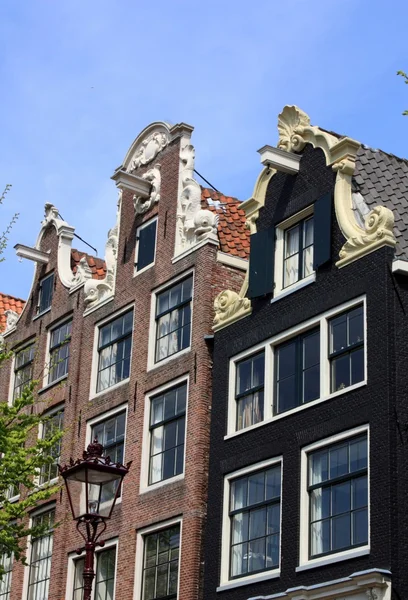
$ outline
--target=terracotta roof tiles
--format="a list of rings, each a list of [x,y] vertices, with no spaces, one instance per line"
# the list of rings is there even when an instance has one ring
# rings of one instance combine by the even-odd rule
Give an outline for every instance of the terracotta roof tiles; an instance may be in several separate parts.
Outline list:
[[[223,194],[207,188],[202,188],[202,207],[208,209],[217,214],[219,218],[218,233],[220,244],[220,251],[238,257],[248,259],[249,255],[250,239],[250,232],[245,226],[246,218],[244,210],[240,206],[241,202],[235,198],[223,195]]]
[[[87,253],[72,249],[71,252],[71,268],[74,274],[75,274],[79,263],[82,258],[85,257],[89,266],[91,270],[93,279],[101,280],[105,278],[106,274],[106,264],[104,260],[100,258],[89,255]]]
[[[5,313],[6,310],[11,310],[17,313],[17,314],[21,314],[25,304],[25,301],[7,294],[0,293],[0,331],[4,330],[6,326],[6,321],[7,321]]]

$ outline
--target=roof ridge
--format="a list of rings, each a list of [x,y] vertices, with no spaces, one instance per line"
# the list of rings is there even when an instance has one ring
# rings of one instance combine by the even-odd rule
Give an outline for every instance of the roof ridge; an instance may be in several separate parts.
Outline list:
[[[0,296],[5,296],[24,303],[27,301],[19,297],[15,296],[11,294],[0,292]]]

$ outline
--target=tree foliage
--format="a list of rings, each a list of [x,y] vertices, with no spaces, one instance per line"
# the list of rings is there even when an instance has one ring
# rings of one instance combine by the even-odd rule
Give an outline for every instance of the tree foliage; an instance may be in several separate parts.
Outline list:
[[[401,76],[404,78],[405,84],[408,84],[408,76],[404,71],[400,70],[398,72],[397,70],[397,75]],[[408,116],[408,110],[405,110],[402,114],[406,116]]]
[[[11,219],[8,225],[4,231],[0,233],[0,262],[4,261],[4,257],[2,255],[7,245],[8,237],[12,227],[18,218],[19,213],[15,213]],[[7,184],[2,193],[0,197],[0,205],[3,204],[7,194],[11,188],[11,184]]]
[[[61,430],[50,430],[49,435],[43,439],[38,439],[38,427],[45,424],[50,417],[43,416],[44,409],[35,392],[37,382],[33,381],[24,388],[20,397],[15,399],[12,405],[4,400],[0,402],[0,549],[9,555],[14,554],[14,560],[25,562],[24,553],[26,542],[25,538],[29,535],[35,536],[43,534],[42,527],[29,527],[28,512],[41,502],[52,497],[59,488],[58,485],[38,486],[38,477],[42,468],[55,462],[54,450],[63,434]],[[13,353],[5,351],[4,344],[0,351],[0,369],[9,365]],[[18,491],[19,497],[15,499]],[[9,500],[13,496],[13,501]]]

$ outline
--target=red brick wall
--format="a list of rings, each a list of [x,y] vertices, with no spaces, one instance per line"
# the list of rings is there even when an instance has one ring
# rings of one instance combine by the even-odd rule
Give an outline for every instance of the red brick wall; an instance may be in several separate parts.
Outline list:
[[[144,215],[135,217],[132,194],[123,192],[115,297],[111,302],[84,317],[83,288],[70,295],[57,278],[51,311],[34,321],[38,278],[56,267],[58,241],[54,227],[50,226],[42,239],[41,250],[51,250],[49,265],[38,269],[32,296],[14,334],[6,337],[10,345],[35,335],[38,346],[35,366],[37,374],[41,372],[45,361],[47,327],[58,319],[71,313],[73,318],[69,373],[65,383],[50,388],[38,397],[49,406],[65,402],[65,434],[62,445],[61,463],[80,456],[85,446],[86,424],[88,420],[108,410],[123,404],[128,404],[125,462],[132,460],[131,470],[125,480],[122,502],[117,506],[104,538],[119,537],[116,597],[125,600],[133,599],[136,534],[137,529],[183,515],[179,599],[191,600],[201,598],[201,571],[203,531],[206,513],[209,429],[211,402],[211,341],[204,341],[204,335],[211,333],[214,297],[220,291],[229,287],[238,291],[242,283],[243,273],[216,262],[217,247],[209,243],[172,265],[171,258],[174,252],[179,161],[179,141],[175,140],[156,159],[161,165],[162,184],[160,202]],[[185,478],[140,495],[139,487],[143,433],[145,393],[186,373],[190,375],[187,420]],[[191,268],[195,270],[191,350],[147,372],[148,339],[152,290]],[[90,401],[90,383],[95,323],[130,303],[134,303],[134,322],[131,373],[129,382]],[[82,544],[72,522],[65,492],[56,499],[56,520],[62,523],[55,531],[49,599],[65,598],[68,554]],[[136,226],[158,214],[156,265],[134,278],[134,251]],[[24,567],[17,565],[13,574],[12,600],[21,599]],[[8,375],[4,369],[0,376],[1,390],[8,390]]]

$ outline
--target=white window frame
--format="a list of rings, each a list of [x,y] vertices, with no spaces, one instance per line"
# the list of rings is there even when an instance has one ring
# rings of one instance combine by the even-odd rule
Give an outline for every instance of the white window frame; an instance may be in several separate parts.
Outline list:
[[[65,402],[54,407],[53,407],[45,412],[43,416],[46,417],[50,417],[62,411],[64,412],[64,418],[65,416]],[[40,483],[40,469],[35,479],[36,487],[40,489],[45,486],[53,485],[57,483],[59,478],[59,475],[52,479],[41,484]],[[38,439],[42,440],[44,429],[44,423],[40,421],[38,428]]]
[[[132,360],[134,336],[135,310],[135,304],[132,303],[113,313],[95,324],[94,331],[94,335],[92,361],[90,383],[90,392],[89,401],[112,391],[124,385],[129,383],[132,371]],[[96,391],[97,387],[99,356],[98,348],[99,332],[100,328],[119,317],[130,310],[133,310],[132,339],[132,344],[129,377],[105,389],[98,392]]]
[[[157,247],[158,223],[158,218],[159,217],[155,216],[137,227],[136,232],[135,256],[134,263],[134,277],[144,272],[154,266],[156,257]],[[154,253],[153,262],[147,265],[141,269],[137,270],[138,255],[139,249],[139,232],[143,229],[152,224],[156,220],[156,227],[154,249]]]
[[[222,591],[278,577],[280,576],[282,539],[282,507],[283,473],[283,456],[279,456],[257,463],[256,463],[228,474],[224,478],[223,506],[222,513],[221,557],[220,584],[216,591]],[[237,579],[230,579],[229,572],[230,566],[231,526],[231,520],[229,515],[231,482],[239,477],[280,464],[281,472],[280,520],[279,566],[271,570],[241,577]]]
[[[85,450],[91,442],[92,444],[92,428],[96,425],[102,422],[107,420],[121,412],[125,412],[125,426],[124,441],[123,464],[125,464],[126,448],[127,429],[128,419],[128,403],[122,404],[114,408],[96,416],[90,419],[86,423],[86,429]],[[122,501],[124,490],[124,485],[122,481],[121,492],[120,496],[116,500],[115,506],[121,503]]]
[[[285,234],[286,230],[294,226],[299,222],[306,219],[314,214],[314,205],[311,205],[277,225],[275,229],[276,238],[275,239],[275,257],[274,280],[274,290],[272,302],[314,282],[316,278],[315,271],[303,278],[284,288],[283,285],[284,248]]]
[[[68,555],[68,562],[66,588],[65,600],[72,600],[75,572],[75,561],[86,558],[84,553],[79,555],[75,552],[73,552]],[[119,538],[116,537],[108,540],[104,540],[104,546],[96,548],[95,552],[97,557],[98,554],[113,547],[116,547],[115,565],[114,588],[113,598],[115,598],[117,577],[118,554],[119,546]],[[95,560],[95,578],[92,585],[92,593],[91,598],[94,600],[96,584],[96,571],[97,565]]]
[[[189,376],[188,374],[168,382],[163,385],[148,392],[145,396],[144,417],[143,436],[141,464],[140,483],[139,493],[142,494],[177,481],[184,479],[185,475],[188,417],[189,393]],[[149,485],[150,447],[151,443],[150,424],[150,416],[151,402],[152,398],[163,393],[167,390],[186,383],[186,400],[185,423],[184,461],[183,466],[183,473],[164,480]]]
[[[38,317],[40,317],[50,311],[52,307],[52,301],[54,296],[56,279],[55,281],[56,271],[52,271],[47,274],[38,281],[40,286],[38,296],[38,303],[36,309],[36,313],[32,320],[34,320]],[[40,306],[42,291],[41,284],[47,279],[51,278],[53,277],[52,287],[51,302],[49,306],[40,313]]]
[[[191,351],[192,337],[193,333],[194,303],[194,295],[195,276],[194,269],[189,269],[152,291],[151,296],[151,306],[150,317],[149,334],[148,355],[147,372],[155,368],[159,368],[163,365]],[[156,334],[157,325],[156,320],[156,310],[157,296],[162,292],[172,287],[182,280],[188,278],[192,276],[191,318],[190,333],[190,342],[189,346],[177,352],[158,362],[155,362]]]
[[[32,537],[30,534],[27,538],[27,546],[26,553],[27,563],[24,567],[23,586],[22,597],[21,595],[22,600],[26,600],[28,596],[28,592],[30,569],[31,564],[32,542]],[[33,520],[38,516],[42,514],[47,512],[56,511],[56,502],[43,506],[31,513],[29,519],[29,528],[31,528],[33,524]],[[51,561],[51,569],[52,567],[52,559]]]
[[[369,425],[367,424],[348,430],[313,443],[301,448],[300,507],[299,564],[296,570],[297,572],[320,566],[328,565],[332,563],[341,561],[369,554],[370,550],[370,454],[370,436]],[[307,471],[308,473],[308,455],[312,452],[358,435],[366,433],[367,437],[367,455],[368,459],[367,464],[368,494],[368,543],[364,546],[360,546],[320,557],[314,558],[309,558],[309,523],[310,513]]]
[[[183,522],[182,517],[177,517],[144,528],[136,531],[136,554],[135,567],[134,600],[141,600],[142,596],[144,552],[144,538],[148,535],[168,528],[179,523],[180,531],[179,554],[179,563],[177,593],[177,599],[181,598],[179,592],[180,584],[181,560],[182,554]]]
[[[13,350],[13,355],[11,363],[10,379],[9,383],[8,402],[8,406],[13,406],[14,398],[15,371],[15,363],[16,355],[21,351],[27,348],[32,345],[36,347],[36,339],[35,337],[28,340],[18,347]]]
[[[227,434],[224,439],[239,435],[265,424],[288,416],[340,395],[346,394],[358,388],[367,384],[367,305],[365,296],[360,296],[293,327],[241,353],[230,359],[229,370],[229,377]],[[274,386],[274,348],[280,344],[319,325],[320,323],[320,398],[279,414],[273,416],[273,406],[275,401]],[[330,364],[328,348],[329,334],[329,320],[334,316],[362,304],[364,313],[364,377],[362,381],[340,390],[330,392]],[[247,358],[263,350],[265,351],[264,409],[264,419],[258,423],[236,431],[236,413],[237,407],[235,397],[235,386],[237,370],[237,363]]]
[[[60,377],[49,383],[48,380],[50,369],[50,363],[51,357],[50,353],[51,335],[54,330],[60,327],[66,323],[71,321],[73,325],[73,314],[71,313],[70,315],[62,318],[57,321],[52,323],[47,329],[46,345],[45,362],[43,380],[42,388],[39,391],[41,392],[53,386],[54,386],[68,378],[69,374],[69,368],[67,373]],[[72,328],[71,330],[71,335],[69,344],[72,340]]]

